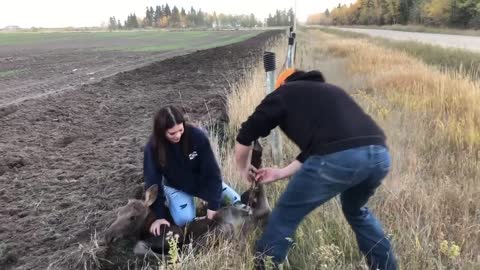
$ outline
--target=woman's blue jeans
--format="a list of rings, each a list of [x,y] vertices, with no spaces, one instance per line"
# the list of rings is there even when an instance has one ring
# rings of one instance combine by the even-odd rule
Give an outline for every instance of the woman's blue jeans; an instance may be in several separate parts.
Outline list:
[[[194,200],[194,196],[166,185],[164,185],[164,192],[168,205],[170,213],[176,225],[182,226],[190,222],[195,219],[196,215],[196,210]],[[222,202],[226,197],[233,204],[240,201],[240,195],[232,188],[223,182],[222,185]]]
[[[370,145],[347,150],[321,156],[312,156],[306,160],[302,167],[293,177],[276,204],[269,219],[264,232],[257,242],[256,251],[264,255],[271,256],[274,262],[279,264],[285,259],[290,245],[290,241],[299,224],[306,215],[327,201],[339,194],[341,201],[343,213],[355,234],[359,248],[366,257],[370,269],[397,269],[397,262],[389,240],[385,235],[380,223],[365,205],[387,174],[391,163],[390,155],[388,149],[382,146]]]

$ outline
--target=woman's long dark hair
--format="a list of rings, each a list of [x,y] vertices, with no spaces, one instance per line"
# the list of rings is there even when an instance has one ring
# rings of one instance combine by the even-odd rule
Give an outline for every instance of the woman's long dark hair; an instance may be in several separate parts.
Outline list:
[[[170,105],[162,108],[155,114],[154,121],[152,139],[155,156],[157,162],[160,166],[164,167],[167,163],[166,156],[166,146],[170,143],[167,139],[165,135],[168,129],[173,127],[178,124],[184,124],[184,133],[183,133],[179,143],[181,146],[185,155],[187,157],[191,149],[190,148],[190,144],[188,130],[188,124],[185,119],[184,115],[176,106]]]

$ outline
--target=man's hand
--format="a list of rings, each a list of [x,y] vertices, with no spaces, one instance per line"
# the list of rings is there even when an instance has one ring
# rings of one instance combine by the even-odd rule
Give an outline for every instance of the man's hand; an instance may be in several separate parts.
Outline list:
[[[168,227],[170,227],[170,223],[165,219],[158,219],[154,221],[150,227],[150,233],[154,235],[155,236],[159,236],[161,233],[161,225],[165,225]]]
[[[303,164],[298,161],[299,160],[295,160],[287,166],[281,169],[277,168],[262,168],[257,170],[256,173],[255,181],[259,183],[266,184],[282,179],[290,177],[298,171],[299,171]]]
[[[218,212],[213,210],[207,209],[207,218],[210,220],[212,220],[216,214]]]
[[[282,178],[284,178],[282,169],[274,168],[262,168],[257,170],[255,179],[258,183],[263,184],[267,184],[278,180]]]

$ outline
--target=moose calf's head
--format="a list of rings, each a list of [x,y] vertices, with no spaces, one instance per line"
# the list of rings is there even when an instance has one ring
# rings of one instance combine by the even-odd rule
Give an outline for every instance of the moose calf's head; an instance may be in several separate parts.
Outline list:
[[[145,230],[145,226],[148,220],[150,213],[149,207],[155,202],[158,192],[158,185],[153,185],[146,190],[144,201],[136,199],[129,199],[127,205],[119,208],[118,211],[116,220],[109,226],[105,233],[105,240],[108,245],[118,239],[132,237],[140,235]]]

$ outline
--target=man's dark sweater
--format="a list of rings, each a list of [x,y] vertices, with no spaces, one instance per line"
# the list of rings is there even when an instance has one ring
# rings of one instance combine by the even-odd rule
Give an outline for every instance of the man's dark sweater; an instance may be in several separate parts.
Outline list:
[[[204,200],[208,202],[208,209],[213,210],[217,210],[220,206],[222,183],[221,173],[207,136],[201,129],[187,125],[184,136],[189,136],[191,148],[187,157],[183,152],[181,144],[174,144],[168,143],[166,151],[166,167],[160,166],[156,160],[151,140],[145,145],[144,156],[144,180],[146,189],[156,183],[159,187],[157,199],[152,206],[158,220],[166,217],[167,210],[164,205],[165,197],[163,190],[162,178],[165,177],[167,185],[176,189]]]
[[[243,145],[249,145],[258,138],[267,136],[271,130],[278,125],[285,134],[300,148],[301,152],[297,159],[303,163],[310,155],[323,155],[365,145],[385,145],[385,135],[381,129],[370,116],[365,113],[361,108],[345,91],[338,87],[324,82],[320,72],[312,71],[296,77],[265,97],[252,115],[242,125],[236,140]]]

